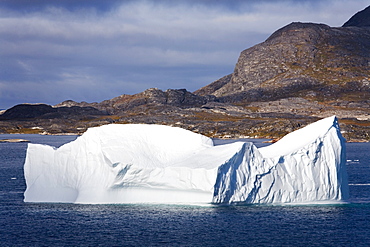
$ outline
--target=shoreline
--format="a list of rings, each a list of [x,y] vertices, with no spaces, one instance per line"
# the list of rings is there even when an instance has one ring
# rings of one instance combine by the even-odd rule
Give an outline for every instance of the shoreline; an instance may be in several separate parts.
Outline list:
[[[231,137],[225,136],[227,137],[209,137],[213,139],[227,140],[248,139],[267,139],[269,140],[263,142],[266,143],[270,143],[272,144],[277,142],[277,141],[282,138],[274,138],[261,136],[261,137],[256,136],[252,137],[241,136],[239,137]],[[43,132],[45,133],[0,133],[0,137],[3,135],[40,135],[59,136],[80,136],[84,133],[47,133]],[[30,142],[29,140],[18,138],[8,138],[4,139],[0,139],[0,142],[7,143],[9,143]],[[361,139],[350,139],[345,141],[347,142],[345,143],[370,143],[370,141],[369,140]]]

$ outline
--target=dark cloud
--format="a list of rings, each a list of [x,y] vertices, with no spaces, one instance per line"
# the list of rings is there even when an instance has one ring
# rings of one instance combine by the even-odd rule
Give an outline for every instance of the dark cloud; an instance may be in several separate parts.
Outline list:
[[[106,1],[96,0],[0,0],[0,5],[1,7],[10,9],[15,11],[26,12],[40,11],[40,10],[51,7],[61,7],[73,11],[80,9],[88,8],[92,8],[104,12],[109,11],[114,8],[118,6],[124,2],[130,2],[130,0],[125,1],[119,0],[110,0]]]

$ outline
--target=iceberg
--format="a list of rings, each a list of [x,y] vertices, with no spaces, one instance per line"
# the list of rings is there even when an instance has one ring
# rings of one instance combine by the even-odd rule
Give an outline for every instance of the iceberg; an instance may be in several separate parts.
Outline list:
[[[211,138],[179,128],[160,125],[132,124],[112,124],[91,128],[75,140],[58,148],[39,144],[28,144],[24,170],[27,188],[24,194],[24,202],[50,202],[98,204],[107,203],[123,203],[201,204],[208,203],[222,204],[243,203],[329,203],[345,201],[348,197],[348,186],[346,168],[345,140],[341,135],[337,118],[334,116],[323,119],[287,135],[277,142],[267,147],[258,148],[251,142],[236,142],[229,144],[215,146]]]

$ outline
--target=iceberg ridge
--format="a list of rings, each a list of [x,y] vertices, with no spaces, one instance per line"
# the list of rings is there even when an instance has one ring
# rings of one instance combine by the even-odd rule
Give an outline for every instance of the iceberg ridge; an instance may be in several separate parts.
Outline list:
[[[92,128],[72,142],[66,144],[57,149],[49,146],[29,143],[24,168],[27,187],[24,202],[110,203],[177,203],[181,204],[198,203],[233,203],[237,202],[250,203],[311,203],[328,201],[337,202],[348,198],[348,185],[345,164],[345,140],[341,135],[336,117],[330,117],[319,121],[289,134],[276,143],[264,148],[258,148],[250,142],[239,142],[223,145],[215,146],[210,138],[180,128],[158,125],[132,124],[113,124]]]
[[[230,160],[219,167],[214,193],[213,202],[218,203],[244,202],[249,203],[305,203],[323,201],[334,202],[348,199],[348,184],[345,164],[346,160],[345,147],[345,141],[340,132],[336,117],[331,117],[317,122],[289,134],[276,143],[269,146],[257,149],[252,147],[245,151],[237,154]]]

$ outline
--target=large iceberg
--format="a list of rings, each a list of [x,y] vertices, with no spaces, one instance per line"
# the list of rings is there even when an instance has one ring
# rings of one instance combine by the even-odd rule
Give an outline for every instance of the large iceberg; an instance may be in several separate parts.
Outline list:
[[[25,202],[110,203],[174,203],[183,204],[216,203],[226,204],[235,203],[305,203],[340,202],[348,198],[348,185],[345,164],[345,140],[341,135],[336,117],[328,117],[287,135],[276,143],[266,147],[258,148],[250,142],[237,142],[229,144],[214,146],[212,139],[180,128],[160,125],[128,124],[112,124],[88,129],[81,137],[56,149],[50,146],[38,144],[29,144],[24,167],[27,188],[25,192]]]

